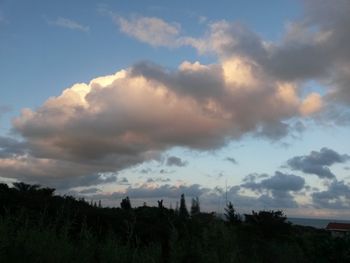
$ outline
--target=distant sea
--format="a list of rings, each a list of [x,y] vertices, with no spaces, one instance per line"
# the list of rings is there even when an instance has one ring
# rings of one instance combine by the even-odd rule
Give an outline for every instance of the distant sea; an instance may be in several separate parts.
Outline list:
[[[289,220],[292,224],[305,226],[309,226],[317,228],[324,228],[326,227],[328,223],[332,222],[343,223],[350,223],[350,220],[346,220],[328,219],[323,219],[305,218],[288,218],[288,222]]]

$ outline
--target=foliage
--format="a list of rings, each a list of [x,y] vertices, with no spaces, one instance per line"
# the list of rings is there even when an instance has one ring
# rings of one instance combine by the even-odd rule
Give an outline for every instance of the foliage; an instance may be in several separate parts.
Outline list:
[[[128,197],[122,200],[122,208],[110,208],[91,205],[85,201],[68,196],[57,196],[52,189],[20,184],[12,188],[0,183],[0,262],[155,262],[179,263],[184,262],[273,262],[350,262],[350,240],[346,238],[332,238],[328,232],[309,227],[295,226],[288,223],[282,211],[258,211],[246,216],[245,221],[238,224],[229,224],[230,220],[236,220],[238,215],[230,202],[226,211],[227,221],[220,219],[213,213],[204,213],[199,211],[199,201],[196,197],[191,210],[192,217],[188,217],[184,195],[181,196],[179,213],[165,207],[159,201],[159,207],[144,206],[132,208]]]
[[[185,197],[184,194],[182,194],[180,199],[180,203],[179,214],[180,218],[181,218],[185,219],[189,217],[189,215],[186,205]]]
[[[196,198],[192,198],[191,213],[191,215],[192,217],[198,215],[200,212],[200,206],[199,199],[197,196]]]
[[[122,199],[121,203],[120,204],[121,208],[126,210],[130,210],[132,207],[131,208],[131,203],[129,197],[127,196],[126,198]]]
[[[227,221],[231,224],[237,224],[241,223],[241,218],[239,214],[237,213],[236,212],[232,203],[230,202],[228,202],[226,207],[225,210],[225,214],[224,214]]]

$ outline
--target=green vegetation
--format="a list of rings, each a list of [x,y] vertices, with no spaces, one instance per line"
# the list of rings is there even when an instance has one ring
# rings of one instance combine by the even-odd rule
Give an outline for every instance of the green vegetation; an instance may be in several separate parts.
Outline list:
[[[200,212],[198,199],[192,199],[191,216],[187,211],[184,194],[181,198],[179,211],[165,208],[161,199],[158,203],[158,207],[145,206],[132,208],[128,196],[121,201],[121,208],[103,208],[69,196],[54,196],[54,189],[18,183],[12,188],[0,183],[0,262],[166,262],[282,262],[350,262],[350,240],[346,238],[332,238],[328,232],[308,227],[290,225],[281,211],[259,211],[245,216],[245,222],[236,212],[231,202],[226,207],[226,220],[222,220],[211,213]]]

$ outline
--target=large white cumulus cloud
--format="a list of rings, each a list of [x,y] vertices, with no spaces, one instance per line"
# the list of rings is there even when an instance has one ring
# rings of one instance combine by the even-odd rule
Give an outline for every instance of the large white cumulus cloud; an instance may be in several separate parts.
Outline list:
[[[21,135],[25,143],[19,153],[8,151],[0,160],[0,175],[4,177],[29,178],[51,177],[55,178],[87,175],[117,171],[156,157],[163,151],[175,146],[182,146],[197,149],[211,149],[220,147],[228,141],[249,132],[257,132],[272,137],[283,136],[287,129],[281,131],[281,127],[289,127],[284,121],[296,116],[304,116],[312,113],[321,107],[321,98],[313,99],[314,93],[302,99],[299,95],[297,86],[289,82],[282,82],[265,74],[258,65],[248,59],[235,56],[216,64],[206,65],[185,61],[175,70],[171,71],[149,63],[141,63],[112,75],[96,78],[88,83],[78,83],[63,91],[61,95],[49,98],[39,109],[24,109],[21,115],[13,121],[14,130]],[[265,130],[260,127],[270,127]]]

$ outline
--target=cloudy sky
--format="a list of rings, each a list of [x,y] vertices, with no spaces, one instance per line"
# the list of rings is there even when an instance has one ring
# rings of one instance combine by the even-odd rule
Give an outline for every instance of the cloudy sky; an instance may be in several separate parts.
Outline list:
[[[290,216],[350,219],[350,21],[350,2],[346,0],[293,0],[245,1],[241,0],[203,1],[47,1],[1,0],[0,6],[0,181],[10,183],[16,181],[39,184],[56,188],[58,193],[82,196],[88,199],[101,200],[104,205],[118,206],[122,197],[129,196],[135,206],[146,202],[152,206],[161,198],[167,206],[175,207],[180,194],[185,193],[187,200],[198,195],[203,210],[222,212],[226,197],[242,212],[260,209],[282,209]]]

